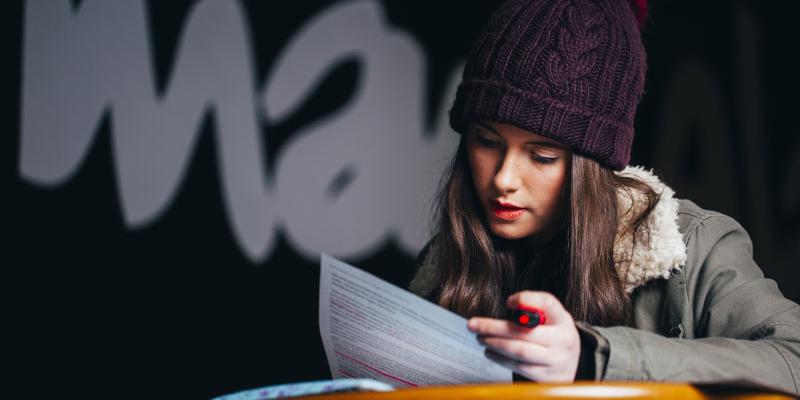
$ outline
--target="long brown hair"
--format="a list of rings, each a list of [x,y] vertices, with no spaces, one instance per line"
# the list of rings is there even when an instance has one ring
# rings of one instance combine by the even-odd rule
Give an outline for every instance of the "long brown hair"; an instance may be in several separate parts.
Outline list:
[[[528,271],[536,275],[537,289],[550,291],[558,296],[575,320],[604,326],[628,324],[630,320],[630,302],[614,260],[614,240],[618,230],[634,233],[642,229],[657,200],[657,195],[649,185],[633,178],[618,175],[595,161],[573,153],[567,182],[564,186],[563,198],[567,204],[561,229],[537,255],[536,268],[532,271],[524,269],[530,259],[521,257],[519,243],[500,238],[490,232],[475,191],[467,157],[466,135],[463,135],[449,172],[444,178],[437,205],[435,218],[438,231],[428,255],[438,267],[438,285],[431,297],[441,305],[465,317],[477,316],[508,317],[504,299],[513,292],[532,287],[524,278]],[[628,226],[619,226],[617,195],[619,190],[642,192],[647,200],[642,212],[630,219]]]

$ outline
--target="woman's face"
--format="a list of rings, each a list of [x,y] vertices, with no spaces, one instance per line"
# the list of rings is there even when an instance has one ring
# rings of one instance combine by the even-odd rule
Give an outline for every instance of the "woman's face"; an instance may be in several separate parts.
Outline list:
[[[565,146],[553,140],[508,124],[489,122],[472,122],[468,127],[467,152],[475,188],[490,229],[496,235],[509,240],[538,237],[546,237],[554,232],[563,211],[562,191],[567,175],[567,169],[570,164],[571,153]]]

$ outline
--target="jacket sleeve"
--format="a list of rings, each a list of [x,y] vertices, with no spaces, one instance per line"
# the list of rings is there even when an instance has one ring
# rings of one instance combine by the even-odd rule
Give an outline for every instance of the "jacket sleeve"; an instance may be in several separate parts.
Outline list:
[[[773,280],[767,279],[753,260],[751,240],[745,230],[735,220],[720,214],[713,214],[701,219],[687,233],[687,263],[680,275],[669,279],[682,279],[687,307],[685,320],[690,321],[686,338],[668,338],[655,333],[628,327],[599,327],[578,323],[578,329],[584,334],[593,336],[596,343],[593,356],[595,363],[595,378],[607,380],[705,381],[743,378],[782,388],[795,393],[800,392],[800,306],[784,297]]]

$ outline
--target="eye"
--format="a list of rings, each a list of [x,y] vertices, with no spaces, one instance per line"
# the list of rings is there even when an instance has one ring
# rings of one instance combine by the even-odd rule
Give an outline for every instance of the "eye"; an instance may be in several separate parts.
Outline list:
[[[485,147],[491,148],[496,147],[500,145],[500,142],[487,138],[479,134],[476,134],[476,138],[479,144]]]
[[[548,157],[539,155],[535,153],[531,153],[531,157],[535,162],[543,164],[550,164],[554,163],[559,159],[556,157]]]

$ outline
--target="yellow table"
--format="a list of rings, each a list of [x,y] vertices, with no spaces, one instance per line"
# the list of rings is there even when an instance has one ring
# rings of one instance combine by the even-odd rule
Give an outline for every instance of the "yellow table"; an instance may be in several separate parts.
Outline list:
[[[725,390],[703,391],[689,384],[671,383],[601,383],[587,382],[570,384],[547,384],[525,383],[447,386],[401,389],[391,392],[356,392],[310,396],[305,398],[316,400],[375,400],[379,399],[394,400],[433,399],[471,400],[484,399],[533,399],[537,398],[565,400],[570,399],[683,399],[687,400],[702,399],[774,400],[792,399],[793,397],[781,394],[754,390]]]

